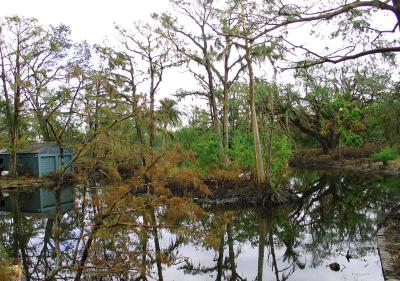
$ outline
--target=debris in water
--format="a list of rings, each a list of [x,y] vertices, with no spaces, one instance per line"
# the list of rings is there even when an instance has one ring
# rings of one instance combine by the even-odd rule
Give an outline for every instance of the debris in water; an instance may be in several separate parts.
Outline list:
[[[339,271],[340,269],[340,265],[338,263],[334,262],[334,263],[329,264],[329,268],[334,271]]]

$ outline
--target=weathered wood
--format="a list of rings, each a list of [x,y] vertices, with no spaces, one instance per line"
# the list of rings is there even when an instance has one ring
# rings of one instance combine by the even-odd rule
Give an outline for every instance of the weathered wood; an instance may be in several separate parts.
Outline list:
[[[15,179],[1,178],[0,181],[0,191],[15,190],[15,189],[22,190],[31,190],[42,187],[50,187],[54,185],[54,182],[48,179]]]

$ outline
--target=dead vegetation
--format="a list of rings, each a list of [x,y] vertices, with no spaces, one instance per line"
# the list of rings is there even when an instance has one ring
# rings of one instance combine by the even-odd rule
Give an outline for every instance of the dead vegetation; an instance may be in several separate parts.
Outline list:
[[[175,196],[216,200],[240,198],[241,203],[245,205],[259,205],[271,200],[276,203],[280,203],[286,200],[286,193],[282,191],[277,192],[266,188],[262,189],[254,184],[252,173],[241,169],[237,166],[231,165],[229,169],[215,168],[204,174],[196,167],[196,157],[195,153],[183,149],[178,145],[171,147],[167,150],[158,150],[148,151],[142,150],[136,145],[131,146],[105,141],[87,151],[87,157],[82,159],[76,166],[77,178],[88,179],[89,184],[106,185],[113,187],[117,190],[121,188],[129,189],[136,193],[148,193],[170,197]],[[138,183],[137,176],[143,172],[143,162],[150,163],[159,158]]]

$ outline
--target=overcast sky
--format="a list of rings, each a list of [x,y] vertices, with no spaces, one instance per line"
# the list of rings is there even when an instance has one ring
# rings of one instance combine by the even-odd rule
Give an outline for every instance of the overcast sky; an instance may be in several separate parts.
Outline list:
[[[66,1],[48,0],[9,0],[1,2],[0,17],[5,16],[17,15],[37,18],[40,23],[56,25],[60,23],[64,23],[72,28],[72,38],[76,41],[86,40],[90,43],[102,43],[108,36],[109,42],[113,42],[115,32],[113,26],[114,23],[128,27],[134,21],[141,20],[145,21],[149,19],[151,13],[155,12],[159,13],[170,10],[169,0],[70,0]],[[166,78],[161,86],[157,99],[173,94],[179,88],[193,89],[194,83],[192,76],[187,73],[182,73],[184,69],[176,70],[168,73]],[[310,39],[307,31],[300,31],[295,29],[290,32],[291,36],[299,44],[311,44],[313,48],[318,47],[318,40],[315,38]],[[393,16],[388,17],[388,13],[380,13],[380,17],[376,19],[379,23],[389,23],[392,27]],[[287,72],[278,79],[287,81],[289,73]],[[267,72],[270,73],[270,69],[266,68]],[[321,44],[321,48],[326,44]]]
[[[150,19],[150,14],[155,12],[159,13],[167,11],[169,6],[169,0],[70,0],[66,1],[52,0],[13,0],[9,1],[3,1],[0,10],[0,17],[15,15],[38,18],[40,24],[50,24],[55,25],[63,23],[71,27],[72,33],[72,38],[76,41],[81,41],[86,40],[90,43],[101,43],[108,37],[112,43],[115,34],[114,27],[114,23],[124,26],[130,26],[132,22],[140,20],[145,21]],[[190,88],[194,82],[191,75],[187,73],[182,73],[182,70],[175,69],[169,71],[165,74],[166,78],[161,86],[156,98],[159,99],[173,95],[179,88]],[[180,107],[186,107],[190,105],[191,101],[187,101]],[[147,87],[140,90],[146,91]]]
[[[78,41],[87,40],[92,43],[99,43],[106,37],[113,33],[113,22],[123,25],[127,25],[137,20],[146,20],[152,12],[159,12],[166,11],[169,5],[169,0],[98,0],[70,0],[66,1],[52,0],[10,0],[2,1],[0,11],[0,16],[4,16],[17,15],[37,18],[42,23],[55,25],[59,23],[64,23],[71,27],[73,39]]]

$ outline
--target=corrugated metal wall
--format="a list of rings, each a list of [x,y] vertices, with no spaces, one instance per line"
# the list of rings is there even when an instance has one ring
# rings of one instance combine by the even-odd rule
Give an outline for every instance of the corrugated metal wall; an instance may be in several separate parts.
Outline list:
[[[38,176],[42,177],[47,175],[51,173],[56,171],[57,168],[56,163],[56,157],[55,155],[53,156],[39,156],[40,158],[39,165],[40,163],[40,175]]]

